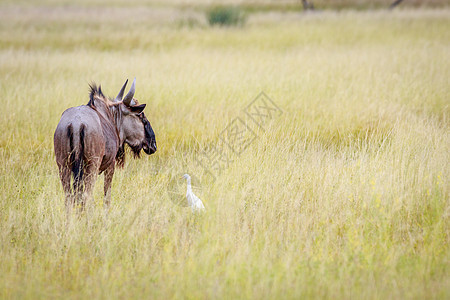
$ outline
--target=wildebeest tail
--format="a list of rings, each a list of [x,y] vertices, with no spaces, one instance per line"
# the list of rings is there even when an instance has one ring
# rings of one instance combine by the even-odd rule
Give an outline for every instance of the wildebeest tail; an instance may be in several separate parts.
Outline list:
[[[69,162],[72,172],[74,181],[73,182],[73,190],[76,194],[81,190],[82,186],[83,170],[84,144],[85,129],[85,125],[81,124],[79,131],[79,135],[76,137],[71,123],[68,127],[67,135],[68,135],[70,147],[70,155]],[[79,138],[78,143],[76,142],[77,137]]]

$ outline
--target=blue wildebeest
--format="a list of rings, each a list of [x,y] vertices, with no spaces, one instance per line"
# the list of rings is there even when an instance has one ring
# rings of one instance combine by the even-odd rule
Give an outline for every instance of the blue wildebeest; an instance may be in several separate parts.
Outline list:
[[[67,109],[62,115],[54,135],[54,149],[60,177],[65,194],[65,202],[67,211],[78,202],[83,210],[87,201],[92,198],[93,188],[98,175],[104,172],[104,207],[109,208],[111,196],[111,185],[116,163],[120,167],[124,166],[125,153],[124,148],[125,144],[129,145],[135,157],[139,157],[142,148],[146,154],[151,155],[157,150],[155,135],[153,130],[143,111],[147,104],[139,104],[134,97],[136,78],[133,83],[127,95],[122,99],[128,80],[124,84],[116,98],[112,100],[104,96],[100,85],[90,84],[90,98],[88,104]],[[71,188],[71,177],[73,177],[73,188]]]

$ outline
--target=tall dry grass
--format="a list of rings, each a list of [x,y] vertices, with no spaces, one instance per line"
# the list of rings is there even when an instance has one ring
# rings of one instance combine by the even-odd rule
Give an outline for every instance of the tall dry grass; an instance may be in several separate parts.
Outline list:
[[[449,258],[449,101],[449,11],[413,11],[357,13],[328,13],[286,18],[249,19],[248,27],[232,29],[180,26],[178,17],[161,25],[145,17],[145,9],[133,19],[133,8],[86,11],[94,17],[78,18],[73,9],[59,9],[52,19],[35,8],[4,6],[0,20],[1,109],[0,114],[0,298],[320,298],[448,298],[450,293]],[[126,168],[115,173],[112,192],[112,206],[108,220],[103,219],[101,178],[97,183],[93,211],[66,224],[63,198],[53,154],[52,135],[63,109],[87,103],[87,83],[95,79],[109,95],[115,95],[125,79],[137,76],[137,98],[148,105],[145,111],[156,133],[159,149],[155,155],[128,161]],[[212,182],[194,162],[193,156],[215,139],[234,117],[243,117],[243,108],[263,90],[284,112],[261,129],[253,128],[259,137]],[[188,208],[174,204],[167,192],[173,178],[186,170],[202,179],[200,195],[207,208],[207,214],[194,216]]]

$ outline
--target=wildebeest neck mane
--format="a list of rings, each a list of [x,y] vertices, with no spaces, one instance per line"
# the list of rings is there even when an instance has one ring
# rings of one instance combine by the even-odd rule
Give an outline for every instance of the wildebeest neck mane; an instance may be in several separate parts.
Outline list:
[[[98,100],[102,102],[108,106],[109,102],[111,102],[103,93],[101,89],[101,85],[97,86],[94,82],[89,85],[90,89],[89,96],[89,101],[87,105],[91,107],[96,107],[96,103]]]
[[[118,135],[118,130],[117,126],[120,124],[116,122],[118,118],[122,117],[117,115],[120,114],[120,110],[116,108],[111,100],[104,95],[101,89],[101,86],[97,86],[94,82],[90,86],[90,99],[87,105],[98,112],[102,117],[107,119],[115,129]]]
[[[125,154],[123,150],[123,141],[119,141],[119,130],[118,126],[121,124],[122,114],[120,110],[117,106],[112,105],[113,103],[110,99],[105,96],[102,91],[100,84],[98,87],[95,83],[91,83],[90,85],[89,101],[87,105],[93,109],[98,113],[100,117],[107,120],[107,122],[102,122],[102,126],[109,132],[114,132],[119,142],[119,150],[116,156],[116,164],[120,167],[124,167],[125,158]]]
[[[100,113],[104,118],[109,120],[111,125],[113,125],[118,137],[119,137],[119,126],[121,126],[123,116],[121,110],[117,106],[113,105],[112,106],[113,102],[103,94],[100,84],[98,87],[95,83],[90,83],[90,92],[88,106]],[[119,147],[118,151],[116,155],[116,165],[122,168],[125,163],[125,156],[126,152],[124,148],[124,141],[119,141]],[[142,143],[137,145],[129,145],[134,158],[139,158],[142,147]]]

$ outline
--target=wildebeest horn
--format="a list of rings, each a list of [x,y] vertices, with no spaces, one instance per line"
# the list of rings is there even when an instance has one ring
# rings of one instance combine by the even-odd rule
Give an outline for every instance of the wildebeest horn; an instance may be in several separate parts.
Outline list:
[[[135,77],[134,80],[130,89],[126,96],[124,97],[123,102],[128,106],[130,106],[131,100],[132,100],[135,93],[135,89],[136,79]]]
[[[117,102],[122,101],[124,91],[126,87],[128,80],[128,78],[122,87],[119,93],[114,100],[114,102]]]

